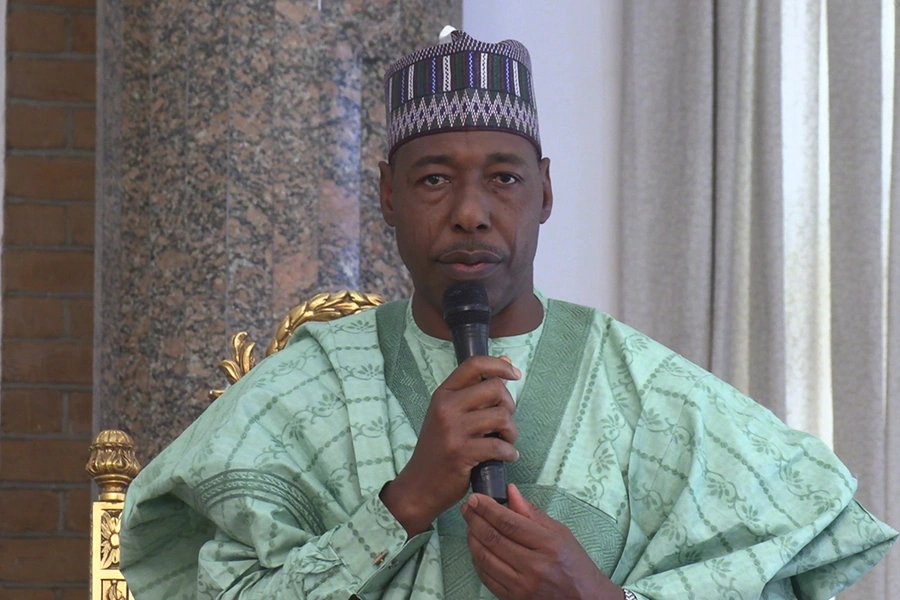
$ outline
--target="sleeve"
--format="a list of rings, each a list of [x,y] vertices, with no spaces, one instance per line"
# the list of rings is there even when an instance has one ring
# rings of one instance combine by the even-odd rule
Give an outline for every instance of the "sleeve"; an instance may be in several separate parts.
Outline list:
[[[140,509],[146,521],[129,529],[122,546],[131,556],[123,560],[123,572],[135,597],[141,600],[165,600],[203,598],[347,599],[355,595],[362,597],[379,596],[398,571],[430,540],[432,529],[410,539],[377,496],[367,500],[345,521],[317,536],[299,526],[294,516],[286,518],[285,505],[258,499],[250,500],[243,496],[223,503],[214,511],[213,523],[169,497],[158,498]]]
[[[305,342],[286,348],[260,365],[231,388],[139,475],[128,492],[123,520],[121,569],[138,600],[193,598],[255,598],[316,599],[378,596],[399,572],[413,574],[402,567],[429,541],[430,530],[411,538],[379,499],[379,489],[361,489],[358,466],[377,461],[386,482],[395,476],[390,444],[360,446],[358,431],[352,428],[340,381],[317,345]],[[374,425],[391,426],[374,401],[364,434],[386,439]]]
[[[853,500],[856,481],[822,441],[787,427],[768,411],[713,376],[705,376],[684,391],[662,377],[655,381],[645,402],[635,435],[628,478],[632,520],[621,565],[626,586],[641,597],[653,600],[702,599],[826,600],[853,583],[886,554],[898,533],[877,520]]]
[[[292,547],[280,564],[268,564],[269,552],[236,540],[221,529],[200,549],[197,584],[200,591],[220,599],[345,599],[355,595],[362,597],[379,594],[402,566],[429,540],[431,530],[408,539],[404,530],[376,495],[362,504],[347,521],[318,536],[308,537],[301,531],[289,531],[290,526],[277,521],[278,506],[255,506],[251,518],[259,532],[278,529],[280,539],[293,536],[306,542]],[[256,535],[257,545],[264,539],[264,535]]]

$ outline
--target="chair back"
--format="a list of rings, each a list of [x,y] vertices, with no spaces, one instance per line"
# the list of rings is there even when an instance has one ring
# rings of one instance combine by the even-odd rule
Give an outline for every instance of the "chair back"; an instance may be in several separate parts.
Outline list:
[[[120,430],[103,430],[95,439],[90,448],[90,457],[86,469],[100,488],[99,499],[92,503],[90,538],[91,557],[90,600],[134,600],[119,569],[120,552],[119,539],[122,512],[127,488],[141,468],[135,457],[135,446],[129,435]]]
[[[384,299],[377,295],[345,290],[334,293],[321,293],[292,309],[280,323],[272,340],[266,350],[265,356],[267,357],[284,348],[296,330],[305,323],[316,321],[328,321],[357,313],[384,303]],[[225,374],[229,384],[233,384],[254,367],[257,361],[254,355],[255,343],[250,340],[247,332],[243,331],[233,335],[230,340],[231,358],[220,361],[219,368]],[[208,391],[209,400],[214,400],[223,394],[225,389]]]

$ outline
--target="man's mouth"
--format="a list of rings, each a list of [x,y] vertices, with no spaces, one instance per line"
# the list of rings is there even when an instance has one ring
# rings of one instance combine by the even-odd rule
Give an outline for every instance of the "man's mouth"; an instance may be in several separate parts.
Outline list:
[[[453,264],[474,265],[484,263],[498,263],[502,260],[498,255],[490,251],[484,250],[475,250],[471,251],[461,250],[457,250],[443,254],[438,258],[438,262],[445,264]]]
[[[485,250],[455,250],[441,255],[437,261],[457,277],[478,276],[484,276],[501,262],[500,256],[493,252]]]

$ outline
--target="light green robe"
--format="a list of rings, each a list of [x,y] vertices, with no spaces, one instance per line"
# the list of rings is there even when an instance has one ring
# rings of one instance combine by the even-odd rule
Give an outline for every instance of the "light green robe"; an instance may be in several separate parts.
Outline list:
[[[508,465],[508,480],[553,518],[567,524],[604,573],[645,599],[827,599],[851,584],[882,557],[898,535],[854,502],[855,480],[824,444],[808,435],[788,429],[770,413],[713,376],[641,334],[597,311],[541,298],[546,310],[543,326],[527,335],[491,340],[491,354],[508,354],[525,375],[510,387],[517,403],[520,461]],[[122,536],[122,569],[138,600],[190,598],[405,598],[491,598],[474,573],[465,543],[465,526],[456,507],[444,513],[429,531],[410,539],[377,496],[410,459],[432,390],[456,367],[452,346],[418,331],[405,301],[335,321],[304,326],[285,349],[261,363],[217,401],[138,476],[128,492]]]

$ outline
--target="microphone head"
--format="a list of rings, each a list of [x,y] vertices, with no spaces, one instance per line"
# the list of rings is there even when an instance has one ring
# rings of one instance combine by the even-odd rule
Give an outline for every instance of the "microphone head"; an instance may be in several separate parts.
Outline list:
[[[474,324],[489,324],[491,313],[487,292],[483,284],[478,281],[465,281],[452,284],[445,290],[442,302],[444,319],[450,330],[459,325]]]

